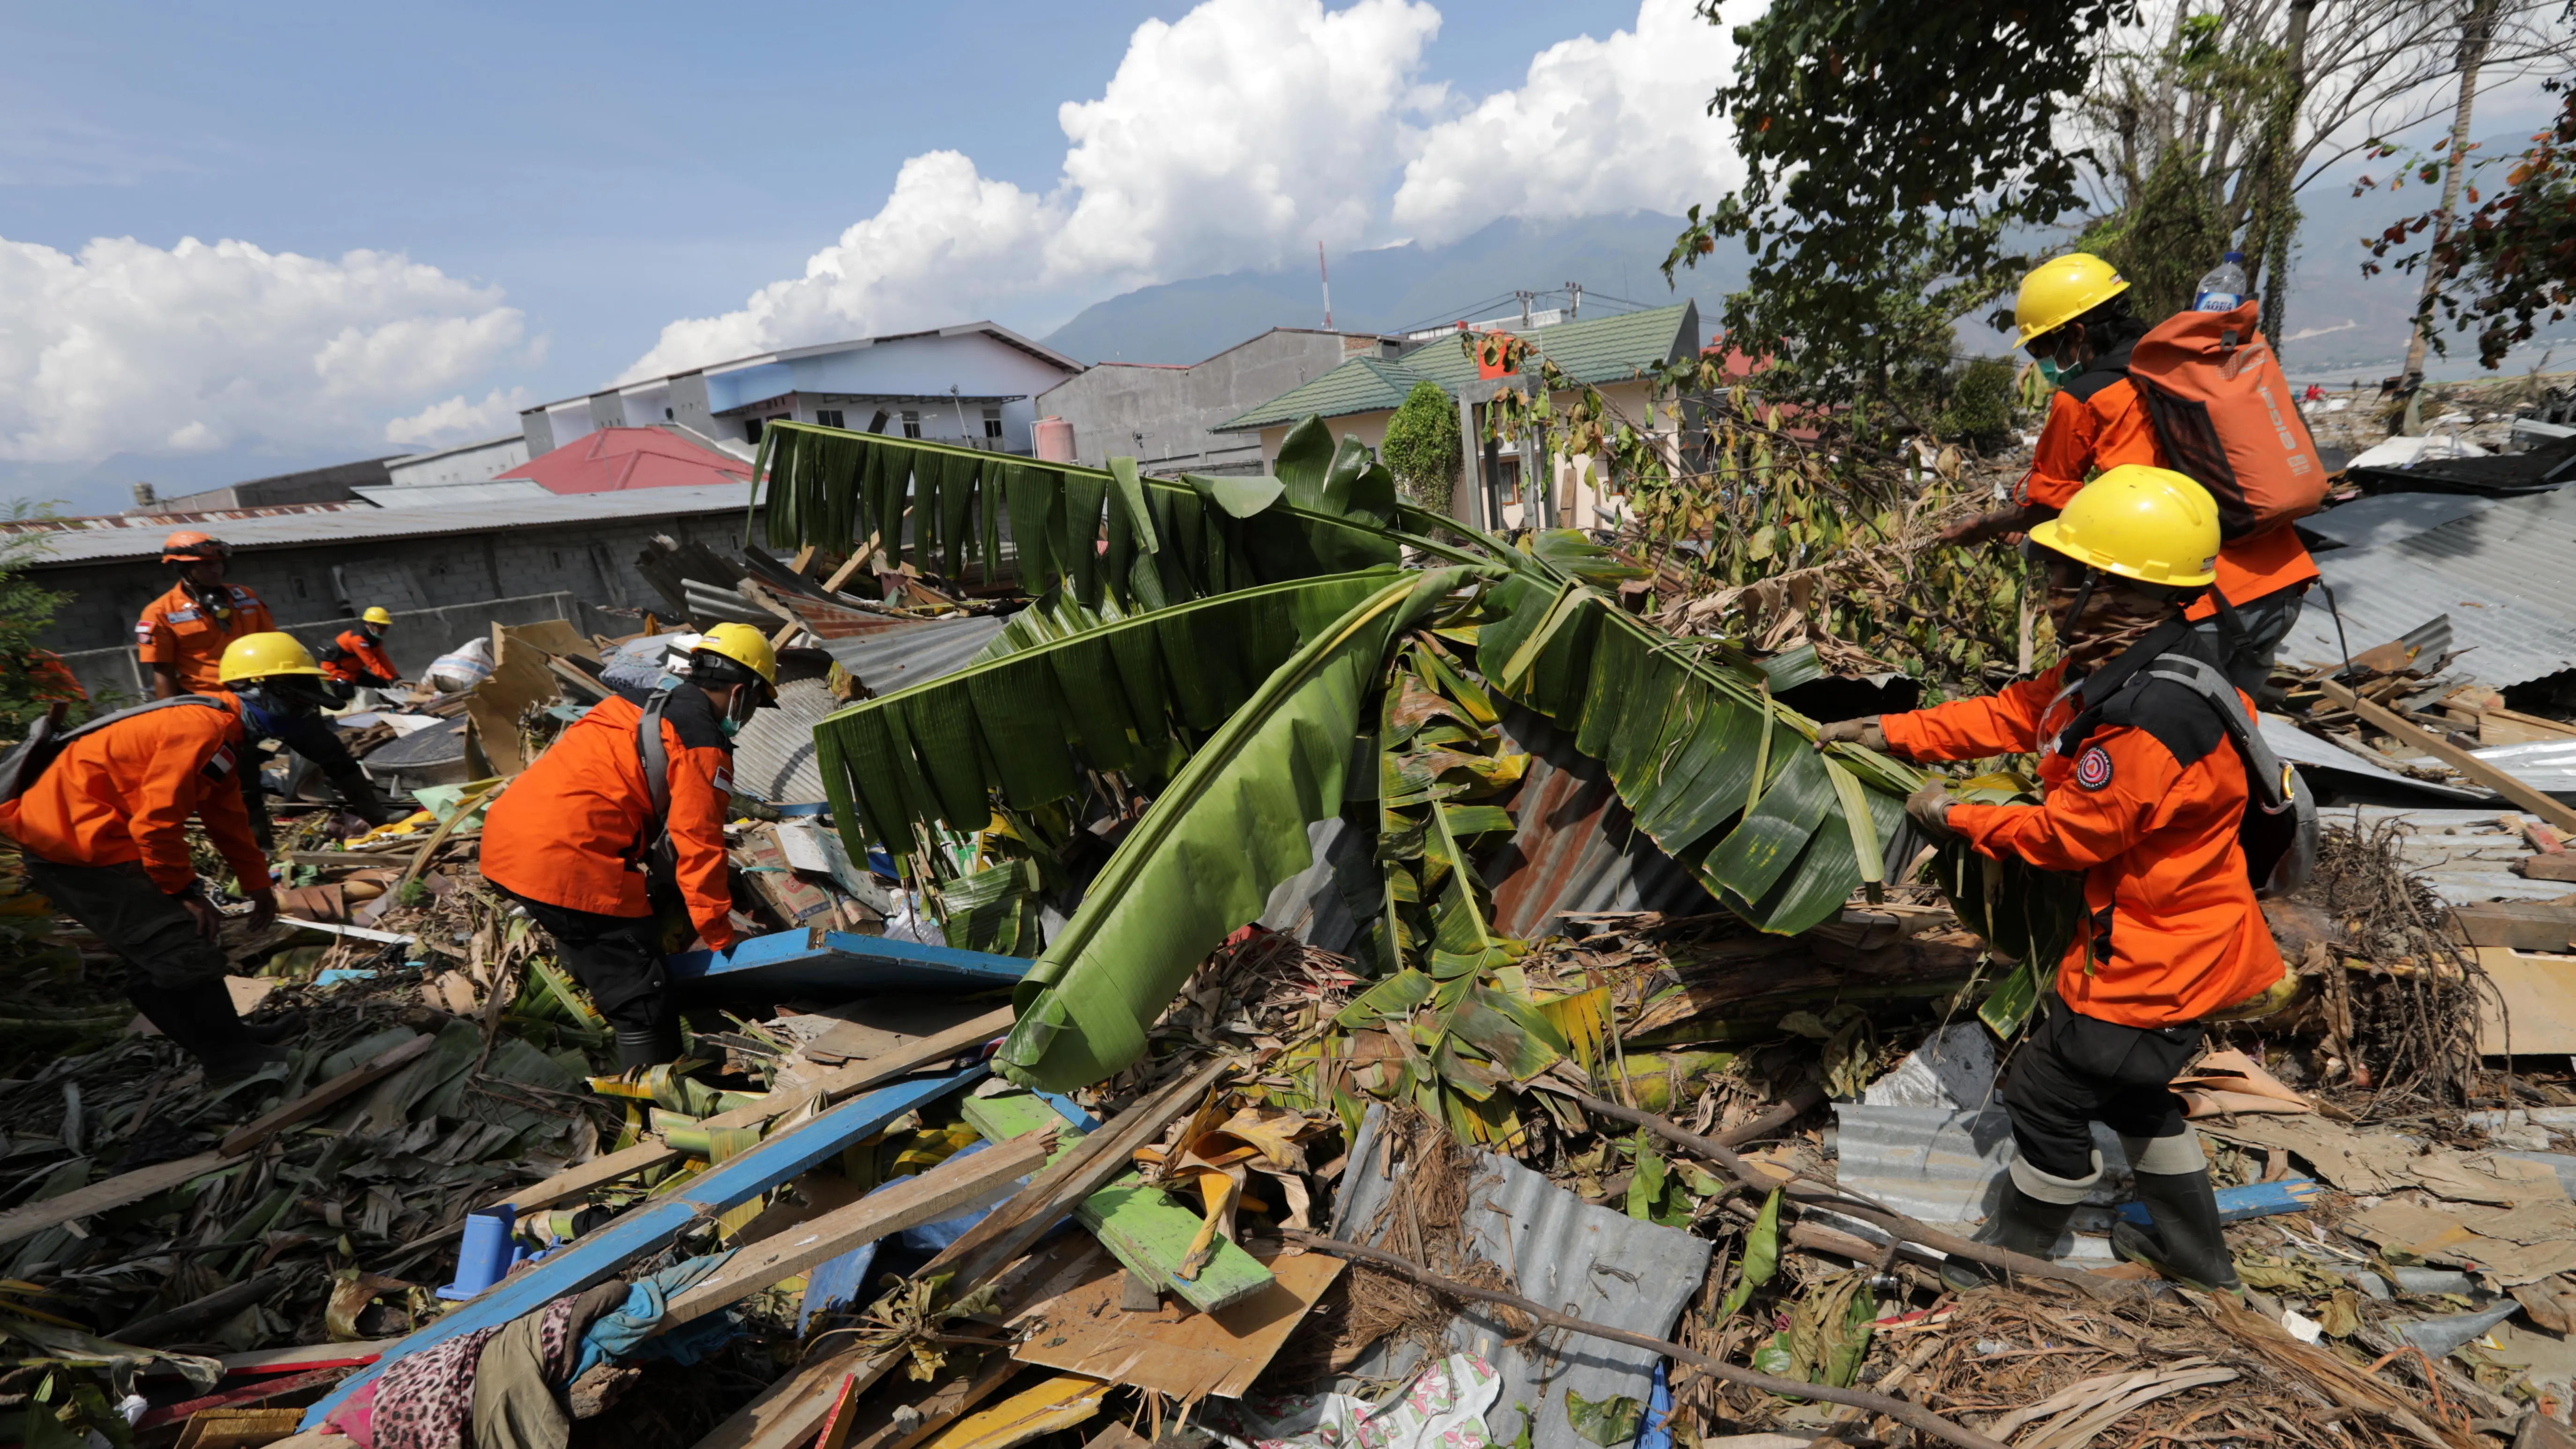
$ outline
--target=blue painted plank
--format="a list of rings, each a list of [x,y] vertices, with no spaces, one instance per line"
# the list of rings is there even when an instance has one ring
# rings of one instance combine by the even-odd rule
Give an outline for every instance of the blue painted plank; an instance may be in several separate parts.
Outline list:
[[[651,1199],[397,1343],[374,1364],[347,1379],[307,1411],[300,1427],[313,1430],[354,1391],[400,1358],[483,1328],[500,1326],[568,1293],[580,1292],[611,1277],[632,1260],[661,1248],[694,1220],[730,1209],[824,1162],[898,1118],[980,1079],[988,1069],[980,1064],[946,1076],[890,1085],[840,1104],[709,1169],[665,1197]]]
[[[729,952],[691,951],[666,958],[673,985],[697,1000],[728,995],[838,995],[887,990],[937,991],[955,994],[1014,986],[1033,964],[1030,960],[884,937],[812,928],[772,933],[742,942]]]
[[[2222,1225],[2254,1218],[2306,1210],[2324,1189],[2312,1180],[2294,1177],[2273,1181],[2217,1189],[2216,1196]],[[2145,1204],[2133,1201],[2119,1205],[2119,1216],[2137,1226],[2151,1226],[2151,1219]]]

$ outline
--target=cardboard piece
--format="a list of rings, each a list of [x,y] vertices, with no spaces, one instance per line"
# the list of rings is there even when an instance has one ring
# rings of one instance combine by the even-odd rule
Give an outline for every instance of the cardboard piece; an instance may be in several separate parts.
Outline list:
[[[1031,1327],[1012,1352],[1017,1360],[1166,1393],[1189,1403],[1210,1395],[1239,1400],[1339,1273],[1343,1261],[1321,1254],[1256,1254],[1273,1279],[1253,1296],[1212,1313],[1196,1313],[1167,1298],[1149,1312],[1121,1311],[1124,1266],[1095,1244],[1036,1291],[1046,1295],[1015,1318],[1014,1327]]]
[[[2210,1052],[2195,1066],[2173,1080],[2172,1087],[2187,1103],[2186,1116],[2194,1119],[2230,1114],[2314,1114],[2316,1107],[2240,1050],[2229,1048]]]
[[[2515,1055],[2576,1053],[2576,955],[2519,951],[2503,946],[2481,946],[2475,950],[2479,965],[2496,987],[2504,1010],[2499,1014],[2496,1000],[2485,993],[2478,993],[2480,1053],[2501,1056],[2509,1047]]]

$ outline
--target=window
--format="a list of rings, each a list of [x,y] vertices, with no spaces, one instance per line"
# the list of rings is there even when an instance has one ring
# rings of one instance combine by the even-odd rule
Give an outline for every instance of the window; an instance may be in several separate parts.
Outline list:
[[[1496,487],[1500,506],[1512,506],[1520,503],[1521,467],[1519,457],[1507,456],[1499,460],[1496,471]]]
[[[675,416],[674,410],[667,406],[664,410],[666,420],[673,420]]]
[[[559,570],[563,567],[563,556],[560,550],[550,550],[551,566]]]
[[[902,435],[908,439],[918,439],[923,437],[921,416],[918,411],[906,410],[901,413]]]
[[[845,428],[844,411],[839,409],[819,409],[815,410],[815,421],[822,426],[835,429]]]
[[[1000,408],[987,407],[982,410],[982,427],[983,435],[986,439],[998,442],[1003,436],[1002,417]]]
[[[745,442],[756,446],[760,441],[764,420],[757,418],[745,419]]]

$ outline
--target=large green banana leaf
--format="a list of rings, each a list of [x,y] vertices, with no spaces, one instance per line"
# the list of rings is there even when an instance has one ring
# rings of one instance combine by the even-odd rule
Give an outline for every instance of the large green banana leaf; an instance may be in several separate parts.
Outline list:
[[[1552,588],[1539,576],[1522,574],[1496,587],[1477,645],[1479,671],[1497,692],[1574,732],[1576,749],[1603,762],[1619,795],[1650,839],[1692,868],[1712,895],[1762,930],[1792,934],[1833,918],[1853,891],[1901,871],[1922,842],[1901,801],[1924,777],[1911,767],[1852,744],[1813,749],[1814,723],[1770,698],[1770,678],[1754,661],[1714,644],[1672,639],[1619,610],[1609,598],[1570,578]]]
[[[817,763],[854,859],[875,839],[908,850],[916,824],[980,832],[992,818],[991,791],[1015,809],[1028,810],[1077,793],[1085,770],[1168,774],[1161,765],[1180,739],[1201,737],[1233,716],[1271,673],[1356,604],[1405,576],[1380,569],[1262,586],[1101,623],[1053,638],[1030,630],[1025,647],[928,682],[839,710],[816,724]]]
[[[1146,1046],[1146,1031],[1190,974],[1229,933],[1258,916],[1276,884],[1312,864],[1307,825],[1340,813],[1367,700],[1399,632],[1480,571],[1450,568],[1402,576],[1374,590],[1278,668],[1191,758],[1126,836],[1090,886],[1078,910],[1016,989],[1020,1019],[996,1058],[999,1068],[1014,1081],[1060,1090],[1099,1081],[1133,1062]]]
[[[1475,555],[1400,527],[1433,528],[1440,521],[1397,505],[1391,477],[1357,439],[1332,440],[1328,426],[1312,416],[1289,431],[1272,477],[1145,478],[1123,457],[1104,470],[1041,462],[943,444],[780,421],[765,428],[755,474],[765,480],[766,544],[777,550],[812,544],[838,549],[873,538],[890,563],[910,558],[952,579],[962,578],[971,559],[991,578],[1005,523],[1025,592],[1063,585],[1085,608],[1151,609],[1273,582],[1396,564],[1405,546],[1467,562]]]

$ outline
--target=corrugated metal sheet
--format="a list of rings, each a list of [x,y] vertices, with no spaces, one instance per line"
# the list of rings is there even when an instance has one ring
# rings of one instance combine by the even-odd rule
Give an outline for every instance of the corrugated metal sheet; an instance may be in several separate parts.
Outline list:
[[[776,616],[748,601],[736,589],[717,586],[692,577],[683,580],[684,598],[692,620],[705,627],[720,622],[746,623],[762,629],[764,633],[773,631],[781,622]]]
[[[2278,757],[2304,769],[2320,769],[2358,775],[2436,797],[2467,801],[2485,800],[2483,793],[2415,780],[2299,728],[2293,721],[2279,715],[2260,715],[2263,739]]]
[[[2342,547],[2357,549],[2397,542],[2492,507],[2496,500],[2467,494],[2392,493],[2367,496],[2298,520],[2297,529]]]
[[[2542,791],[2554,793],[2576,793],[2576,740],[2562,742],[2549,741],[2483,748],[2471,752],[2473,756],[2507,772],[2525,784]]]
[[[1509,1268],[1518,1293],[1596,1323],[1663,1339],[1707,1273],[1711,1241],[1590,1205],[1511,1159],[1480,1152],[1461,1230],[1475,1255]],[[1511,1410],[1527,1409],[1532,1449],[1596,1449],[1572,1430],[1565,1407],[1566,1396],[1647,1398],[1658,1354],[1589,1337],[1544,1334],[1518,1347],[1508,1326],[1471,1309],[1450,1322],[1450,1346],[1477,1351],[1500,1371],[1504,1383],[1488,1426],[1503,1443],[1518,1421]],[[1375,1242],[1367,1231],[1393,1186],[1380,1171],[1379,1141],[1386,1109],[1373,1105],[1353,1146],[1334,1206],[1333,1234],[1348,1240]],[[1402,1371],[1413,1359],[1380,1345],[1353,1366],[1353,1374],[1375,1377]]]
[[[412,509],[473,507],[551,499],[557,496],[531,479],[466,483],[362,487],[351,490],[374,506],[390,509]]]
[[[2495,688],[2524,683],[2576,667],[2576,596],[2565,587],[2571,557],[2576,559],[2576,489],[2562,489],[2508,500],[2405,539],[2368,548],[2336,550],[2316,558],[2355,653],[2394,638],[2440,614],[2450,614],[2458,646],[2470,650],[2454,668]],[[2280,651],[2284,661],[2306,664],[2340,663],[2342,654],[2324,591],[2310,591],[2307,606]]]
[[[965,666],[1003,627],[1005,620],[997,616],[962,616],[921,621],[856,637],[823,639],[822,647],[872,693],[880,695],[943,676]]]
[[[2321,812],[2322,825],[2371,828],[2394,817],[2406,826],[2398,847],[2408,869],[2424,876],[2439,897],[2448,904],[2466,904],[2490,900],[2551,900],[2568,894],[2567,883],[2530,880],[2511,872],[2510,863],[2529,853],[2528,845],[2496,824],[2501,813],[2513,813],[2494,807],[2478,809],[2404,809],[2368,805],[2334,808]]]
[[[1515,831],[1509,843],[1480,865],[1493,891],[1493,923],[1502,934],[1533,940],[1562,930],[1563,913],[1647,910],[1686,915],[1715,911],[1719,907],[1688,871],[1638,830],[1600,762],[1576,752],[1571,736],[1537,715],[1515,707],[1501,721],[1505,734],[1532,759],[1516,792],[1504,804],[1514,813]]]
[[[504,529],[742,511],[748,491],[741,487],[670,487],[622,493],[579,495],[494,503],[455,511],[351,505],[228,520],[206,529],[241,550],[470,533]],[[161,540],[178,524],[170,518],[116,516],[71,521],[78,526],[41,530],[19,528],[11,532],[44,534],[47,550],[33,561],[35,566],[157,557]]]
[[[773,804],[815,803],[827,799],[816,760],[812,726],[839,706],[821,680],[799,680],[780,687],[776,707],[756,711],[735,738],[732,771],[736,789]]]
[[[1972,1229],[1983,1222],[1998,1204],[2014,1149],[2010,1123],[1999,1103],[1974,1112],[1950,1106],[1876,1106],[1836,1103],[1835,1180],[1841,1187],[1926,1223]],[[2133,1179],[2118,1138],[2099,1122],[2090,1125],[2106,1171],[2056,1248],[2055,1255],[2087,1261],[2110,1257],[2106,1239],[2092,1234],[2108,1232],[2108,1208],[2129,1195]]]

